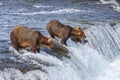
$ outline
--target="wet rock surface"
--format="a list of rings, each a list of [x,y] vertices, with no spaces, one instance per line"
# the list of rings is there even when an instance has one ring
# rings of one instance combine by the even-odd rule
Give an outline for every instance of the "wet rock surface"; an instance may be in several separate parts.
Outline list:
[[[53,64],[51,64],[42,60],[38,59],[40,60],[27,56],[26,55],[25,60],[23,56],[21,56],[25,53],[22,54],[19,54],[13,53],[8,49],[10,48],[3,47],[3,45],[0,46],[1,47],[0,58],[0,70],[4,70],[6,68],[11,68],[20,70],[22,73],[25,73],[29,71],[35,70],[39,70],[43,72],[47,73],[41,66],[33,62],[34,61],[35,61],[40,64],[42,65],[49,66],[53,66]],[[44,47],[43,46],[41,50],[48,53],[49,54],[58,58],[61,59],[64,57],[70,58],[68,55],[69,52],[68,49],[59,43],[54,43],[53,49],[48,49]],[[5,42],[6,45],[7,43],[6,41],[2,41],[0,42]],[[35,53],[30,53],[33,54]],[[39,52],[38,54],[40,54]]]

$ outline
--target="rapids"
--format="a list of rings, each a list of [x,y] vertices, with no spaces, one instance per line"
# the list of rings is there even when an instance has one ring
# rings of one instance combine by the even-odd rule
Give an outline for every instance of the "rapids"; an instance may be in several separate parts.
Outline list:
[[[118,0],[90,0],[92,1],[84,0],[86,1],[80,0],[70,0],[66,1],[62,0],[46,0],[48,1],[40,0],[19,0],[21,1],[13,0],[1,0],[0,3],[0,58],[0,80],[120,80],[120,19],[119,2],[116,1]],[[85,33],[87,37],[88,43],[87,43],[83,45],[79,43],[75,43],[73,42],[69,39],[67,42],[68,46],[67,47],[65,46],[61,48],[63,49],[54,50],[50,50],[43,47],[41,49],[40,53],[35,54],[29,52],[25,50],[20,50],[25,53],[24,54],[14,53],[16,54],[13,53],[14,49],[12,48],[11,43],[9,36],[11,31],[15,26],[19,24],[23,24],[30,27],[28,28],[30,28],[41,31],[44,35],[48,35],[48,33],[45,28],[45,24],[52,19],[58,19],[65,24],[69,24],[73,27],[80,25],[84,30]],[[113,22],[117,23],[116,24],[112,26],[109,24]],[[64,57],[63,53],[64,54],[67,53]]]

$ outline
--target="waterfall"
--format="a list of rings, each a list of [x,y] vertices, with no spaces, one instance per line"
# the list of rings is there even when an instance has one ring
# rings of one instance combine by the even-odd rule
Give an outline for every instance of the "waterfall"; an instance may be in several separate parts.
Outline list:
[[[29,71],[23,74],[20,70],[12,68],[5,68],[5,69],[0,71],[0,79],[3,80],[11,80],[15,79],[19,80],[23,79],[22,80],[55,80],[96,80],[98,75],[101,73],[100,71],[107,67],[108,62],[104,59],[104,57],[95,50],[87,46],[84,46],[80,44],[78,45],[73,44],[75,45],[73,46],[67,47],[70,52],[69,54],[70,58],[66,58],[64,57],[61,59],[57,58],[54,56],[49,55],[46,53],[41,51],[41,54],[34,54],[27,52],[25,54],[21,55],[20,54],[21,60],[18,60],[12,57],[10,58],[16,61],[23,62],[25,60],[30,61],[30,63],[36,64],[36,68],[38,66],[41,66],[44,71],[37,70]],[[42,61],[42,65],[41,63]]]
[[[115,0],[101,0],[99,1],[103,4],[111,4],[111,7],[117,11],[120,12],[120,7],[119,3]]]
[[[70,0],[35,0],[30,0],[30,3],[25,0],[1,0],[0,3],[0,12],[1,10],[0,17],[0,25],[1,23],[0,32],[0,80],[120,80],[120,22],[120,18],[119,14],[120,10],[120,7],[118,3],[120,1],[116,0],[84,0]],[[14,49],[12,47],[10,39],[10,33],[16,25],[23,24],[30,27],[31,28],[40,31],[44,34],[42,35],[47,35],[47,31],[45,26],[47,22],[52,19],[57,19],[64,23],[72,26],[81,25],[82,29],[83,27],[86,35],[86,39],[89,41],[86,44],[76,43],[70,40],[69,38],[67,41],[68,46],[63,46],[62,44],[62,49],[58,48],[60,47],[55,47],[51,49],[46,49],[48,48],[41,47],[40,53],[36,53],[36,54],[29,52],[29,48],[26,49],[28,50],[19,50],[23,52],[21,52],[13,53]],[[115,20],[118,24],[110,23],[112,24],[107,23],[107,21],[111,21]],[[38,1],[39,3],[36,2]],[[97,3],[100,2],[102,3]],[[57,45],[58,46],[61,44]]]
[[[2,70],[0,70],[0,80],[118,80],[120,79],[119,74],[120,76],[120,55],[119,57],[120,47],[120,26],[118,23],[117,25],[112,27],[108,24],[98,24],[93,26],[92,26],[88,29],[85,30],[86,36],[87,34],[88,43],[84,45],[77,43],[77,44],[73,42],[69,39],[68,42],[69,47],[65,47],[69,50],[68,56],[71,56],[68,58],[69,57],[64,57],[60,58],[60,59],[55,56],[48,54],[49,52],[40,51],[42,52],[35,54],[28,52],[23,53],[25,54],[19,54],[16,56],[10,56],[10,53],[7,57],[6,53],[4,57],[4,55],[0,55],[0,58],[1,56],[2,60],[7,61],[8,58],[14,62],[21,62],[25,64],[21,65],[20,66],[20,67],[24,66],[26,63],[31,64],[36,68],[25,73],[16,68],[5,68]],[[11,64],[5,64],[8,66],[14,66],[13,63]],[[3,66],[4,64],[1,60],[0,62]],[[37,67],[40,67],[40,69],[38,68],[37,70]],[[30,68],[26,68],[24,69],[28,69]]]
[[[118,2],[115,0],[100,0],[101,3],[106,4],[113,4],[117,6],[119,6]]]
[[[108,24],[102,24],[100,25],[92,26],[90,29],[86,30],[86,33],[88,37],[89,43],[88,41],[88,45],[89,45],[94,48],[98,50],[98,52],[104,55],[107,59],[111,60],[115,58],[115,57],[119,55],[120,51],[120,39],[119,35],[120,37],[120,31],[119,33],[120,29],[119,26],[120,26],[119,24],[115,26],[112,27]]]

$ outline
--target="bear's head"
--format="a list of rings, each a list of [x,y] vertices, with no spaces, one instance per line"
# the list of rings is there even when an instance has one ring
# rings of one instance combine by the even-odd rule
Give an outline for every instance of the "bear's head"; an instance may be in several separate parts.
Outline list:
[[[53,40],[51,37],[46,37],[48,38],[48,42],[47,40],[48,44],[47,47],[49,48],[53,48],[54,41]]]
[[[84,39],[87,37],[86,36],[84,32],[80,27],[75,27],[77,28],[73,28],[73,31],[71,36],[71,40],[75,42],[86,43],[88,41]]]
[[[53,48],[54,43],[53,39],[49,36],[45,37],[44,36],[44,40],[42,44],[43,45],[48,48],[50,49]]]
[[[43,46],[50,49],[53,48],[54,42],[52,38],[44,36],[45,35],[41,35],[40,39],[39,40],[39,46],[37,47]]]
[[[77,36],[81,38],[86,38],[86,36],[84,32],[80,27],[76,27],[75,29],[74,27],[76,34],[75,32],[76,36]]]

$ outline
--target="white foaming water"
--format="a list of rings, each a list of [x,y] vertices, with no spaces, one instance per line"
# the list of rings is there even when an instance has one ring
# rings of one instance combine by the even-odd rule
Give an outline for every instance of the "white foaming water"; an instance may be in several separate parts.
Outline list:
[[[112,4],[111,7],[117,11],[120,12],[120,7],[119,3],[115,0],[101,0],[99,1],[103,4]]]
[[[115,0],[99,0],[104,4],[113,4],[117,6],[119,6],[118,2]]]
[[[108,68],[107,68],[101,72],[104,72],[95,78],[97,79],[95,80],[120,80],[120,66],[119,68],[120,64],[120,55],[118,58],[113,61],[113,62],[108,65],[107,64]]]
[[[85,13],[87,11],[76,9],[71,8],[69,9],[62,9],[50,11],[42,11],[38,12],[26,13],[10,13],[12,14],[25,15],[33,15],[46,14],[67,14],[74,13],[81,12]]]
[[[69,54],[71,58],[70,59],[68,58],[63,58],[63,60],[61,60],[57,58],[47,54],[41,51],[41,54],[33,54],[28,52],[22,55],[21,56],[27,59],[30,58],[32,59],[32,63],[37,64],[42,66],[42,67],[46,72],[47,73],[38,70],[30,71],[24,74],[23,74],[18,70],[9,68],[7,69],[2,70],[4,71],[0,71],[0,75],[3,80],[10,79],[8,80],[13,80],[13,78],[19,80],[21,79],[26,80],[35,80],[39,79],[46,80],[93,80],[95,77],[92,75],[98,75],[95,73],[99,72],[98,69],[99,68],[105,63],[101,61],[101,58],[99,54],[94,50],[88,47],[82,46],[80,45],[74,48],[75,47],[68,47],[70,51],[73,51],[70,53]],[[42,60],[43,62],[48,64],[52,66],[46,66],[39,63],[39,60]],[[94,69],[94,68],[96,64],[100,64],[102,65],[97,65],[98,68]],[[92,56],[90,55],[91,53],[92,55]],[[91,61],[92,63],[89,62]],[[79,52],[78,50],[79,48]],[[95,54],[95,58],[94,56]],[[99,70],[101,70],[100,68]]]
[[[14,80],[12,79],[19,80],[42,80],[40,79],[45,80],[109,80],[119,80],[120,70],[119,66],[120,66],[119,58],[114,61],[115,62],[110,63],[100,54],[94,49],[91,48],[87,46],[79,45],[75,45],[74,43],[74,46],[68,47],[70,52],[69,55],[72,58],[64,58],[61,60],[44,52],[41,51],[41,54],[35,54],[27,52],[25,54],[21,55],[19,55],[25,59],[31,59],[31,62],[38,65],[38,66],[42,66],[42,68],[47,72],[43,72],[39,70],[35,70],[31,71],[28,72],[23,74],[23,73],[18,70],[10,68],[7,68],[1,71],[0,72],[0,79],[3,80]],[[39,61],[43,61],[45,63],[49,64],[49,66],[46,66],[39,63]],[[114,72],[114,76],[113,74]]]
[[[73,42],[69,40],[68,43],[69,47],[66,48],[70,51],[69,52],[68,56],[70,56],[70,58],[62,57],[64,58],[60,59],[54,56],[50,55],[45,52],[41,51],[41,53],[34,54],[29,52],[25,52],[25,54],[21,54],[19,55],[21,58],[22,59],[30,60],[32,64],[33,63],[38,65],[36,66],[41,66],[44,71],[45,69],[45,72],[40,70],[35,70],[29,71],[23,74],[20,70],[10,68],[6,68],[6,69],[0,71],[0,80],[120,80],[120,56],[118,56],[120,51],[119,52],[120,45],[119,47],[120,41],[120,29],[119,24],[113,27],[112,27],[107,24],[105,25],[101,25],[93,26],[85,31],[87,35],[89,43],[85,45],[80,44],[76,44]],[[41,61],[46,64],[48,64],[48,66],[40,63]],[[113,57],[110,63],[110,61],[109,61],[110,57]]]
[[[100,26],[100,24],[96,26],[92,26],[90,29],[86,30],[86,34],[88,39],[89,39],[89,43],[88,41],[89,46],[90,46],[98,50],[99,53],[103,54],[106,58],[110,60],[114,59],[118,54],[119,56],[120,50],[120,39],[119,35],[120,37],[120,31],[119,33],[120,29],[120,27],[119,29],[120,24],[116,24],[118,25],[112,27],[108,24],[101,24]]]
[[[36,4],[34,5],[33,6],[33,7],[38,8],[48,8],[52,6],[45,6],[41,4]]]

